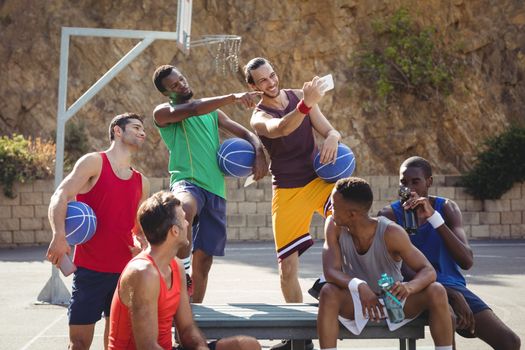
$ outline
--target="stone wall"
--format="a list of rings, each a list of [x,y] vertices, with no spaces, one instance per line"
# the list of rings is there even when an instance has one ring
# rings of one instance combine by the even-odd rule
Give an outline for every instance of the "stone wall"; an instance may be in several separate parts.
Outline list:
[[[433,195],[440,195],[454,200],[462,210],[464,227],[469,239],[498,239],[525,238],[525,183],[517,184],[498,200],[475,200],[460,187],[455,186],[459,176],[448,176],[436,175],[434,179],[434,186],[429,193]],[[7,198],[0,194],[0,247],[12,247],[26,245],[47,244],[51,238],[51,229],[46,215],[50,197],[53,191],[53,181],[38,180],[30,184],[17,185],[15,189],[18,196],[13,199]],[[269,176],[259,183],[243,188],[244,180],[228,179],[228,237],[229,241],[242,240],[272,240],[271,217],[271,200],[272,190]],[[370,213],[374,214],[397,198],[398,176],[363,176],[372,185],[375,200]],[[315,213],[312,221],[311,232],[314,238],[323,239],[323,219]],[[168,180],[160,178],[150,178],[152,193],[168,186]]]
[[[48,207],[50,198],[53,192],[54,186],[52,180],[36,180],[35,182],[24,184],[16,184],[13,191],[18,195],[13,199],[5,197],[2,192],[0,195],[0,247],[10,246],[29,245],[48,244],[52,238],[51,230],[47,216]]]

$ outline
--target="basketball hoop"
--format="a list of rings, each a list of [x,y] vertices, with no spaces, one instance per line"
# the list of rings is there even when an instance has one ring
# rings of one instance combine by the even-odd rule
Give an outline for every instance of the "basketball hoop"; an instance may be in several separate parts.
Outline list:
[[[238,59],[242,37],[235,35],[206,35],[199,39],[191,42],[189,47],[194,47],[206,45],[211,55],[214,56],[214,64],[215,70],[225,76],[228,69],[232,73],[236,73],[238,70]]]

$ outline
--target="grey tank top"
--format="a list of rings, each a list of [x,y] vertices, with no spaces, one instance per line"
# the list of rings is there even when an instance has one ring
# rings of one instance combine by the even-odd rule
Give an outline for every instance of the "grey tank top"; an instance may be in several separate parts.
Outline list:
[[[387,227],[392,221],[384,217],[378,217],[378,222],[373,241],[367,252],[363,254],[358,253],[348,229],[343,228],[339,238],[339,243],[341,250],[343,262],[342,265],[344,272],[353,278],[356,277],[365,281],[375,293],[379,293],[380,289],[377,282],[383,272],[393,277],[394,281],[402,281],[403,279],[401,272],[402,261],[397,262],[392,258],[387,249],[384,239],[384,233]]]

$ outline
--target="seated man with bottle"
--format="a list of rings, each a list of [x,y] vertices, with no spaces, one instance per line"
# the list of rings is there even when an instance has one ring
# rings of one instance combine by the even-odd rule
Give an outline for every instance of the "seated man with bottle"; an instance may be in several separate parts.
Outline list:
[[[430,329],[437,350],[452,350],[453,329],[451,316],[444,287],[435,281],[436,273],[432,266],[422,253],[414,247],[404,229],[385,217],[369,217],[369,212],[373,199],[372,189],[364,179],[352,177],[337,181],[331,196],[333,207],[333,215],[327,218],[325,226],[325,240],[322,257],[324,274],[327,282],[321,289],[317,324],[321,350],[335,350],[339,331],[339,321],[354,334],[359,334],[369,320],[378,321],[386,317],[384,303],[389,307],[394,307],[388,314],[387,323],[390,329],[394,330],[407,323],[424,311],[428,311]],[[401,267],[403,262],[417,273],[410,282],[402,282]],[[399,304],[403,305],[403,310],[394,308]]]
[[[473,253],[468,242],[466,234],[463,228],[461,211],[459,207],[454,201],[443,197],[429,196],[429,188],[433,185],[432,169],[430,163],[422,157],[414,156],[405,160],[400,166],[399,177],[401,187],[399,191],[400,200],[393,203],[382,209],[379,214],[397,222],[405,227],[411,241],[426,257],[437,271],[437,280],[446,288],[448,299],[456,318],[455,328],[457,333],[466,338],[479,338],[495,349],[502,350],[513,350],[520,349],[521,343],[520,339],[490,308],[484,301],[467,288],[466,281],[459,269],[468,270],[473,266]],[[405,280],[412,278],[413,272],[404,265],[403,272]]]

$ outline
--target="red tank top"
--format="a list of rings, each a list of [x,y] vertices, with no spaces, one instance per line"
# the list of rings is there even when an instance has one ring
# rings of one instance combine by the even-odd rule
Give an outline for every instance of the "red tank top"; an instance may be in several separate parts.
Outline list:
[[[123,180],[116,176],[105,153],[101,152],[102,162],[102,167],[100,175],[96,183],[90,191],[84,194],[78,194],[75,200],[84,202],[92,208],[97,218],[97,228],[95,234],[88,242],[75,246],[74,263],[78,266],[100,272],[120,273],[131,258],[129,247],[133,245],[132,230],[134,226],[138,207],[142,194],[142,177],[140,173],[132,168],[132,176],[127,180]]]
[[[172,275],[172,287],[168,290],[165,280],[161,277],[160,279],[160,289],[158,299],[158,337],[157,342],[163,349],[172,350],[172,336],[171,329],[174,315],[178,309],[180,298],[180,276],[178,266],[174,259],[170,264]],[[122,303],[119,295],[120,285],[120,279],[117,288],[113,296],[110,315],[109,349],[116,350],[127,349],[131,350],[136,348],[132,331],[130,315],[128,307]],[[146,254],[141,254],[132,260],[140,259],[150,261],[155,267],[160,275],[160,271],[151,256]]]

